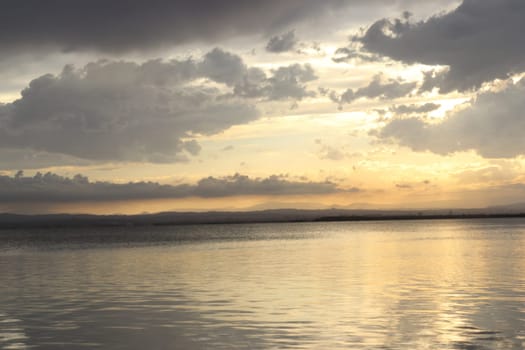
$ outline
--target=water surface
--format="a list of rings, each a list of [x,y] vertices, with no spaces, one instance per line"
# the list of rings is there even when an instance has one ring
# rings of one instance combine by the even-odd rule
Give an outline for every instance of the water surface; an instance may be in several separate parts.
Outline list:
[[[489,219],[483,220],[464,220],[221,225],[118,228],[22,230],[0,230],[0,349],[373,349],[525,349],[525,219]]]

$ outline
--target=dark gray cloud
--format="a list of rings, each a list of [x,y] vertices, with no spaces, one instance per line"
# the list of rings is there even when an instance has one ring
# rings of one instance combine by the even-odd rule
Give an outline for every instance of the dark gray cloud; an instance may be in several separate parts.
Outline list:
[[[298,40],[295,35],[295,31],[293,30],[283,34],[271,37],[266,46],[266,50],[269,52],[279,53],[293,50],[297,46]]]
[[[399,115],[413,114],[426,113],[433,111],[441,107],[440,106],[439,104],[431,103],[423,103],[425,104],[396,105],[388,109],[392,112]]]
[[[368,98],[372,99],[376,98],[383,99],[395,99],[409,95],[417,86],[417,82],[407,82],[400,79],[388,79],[387,81],[383,81],[382,74],[377,74],[368,85],[357,89],[348,89],[339,95],[333,91],[322,89],[319,91],[328,96],[333,101],[342,105],[351,103],[360,98]]]
[[[200,60],[151,60],[141,64],[121,61],[100,61],[91,63],[80,69],[67,65],[60,75],[47,74],[31,81],[28,87],[22,91],[21,98],[11,103],[0,105],[0,148],[29,149],[42,152],[66,154],[77,158],[93,160],[168,162],[180,160],[182,152],[197,155],[201,147],[192,138],[196,135],[210,135],[224,130],[234,125],[246,123],[260,116],[253,99],[271,100],[300,99],[312,95],[303,83],[316,78],[311,66],[297,64],[276,69],[268,75],[258,68],[248,68],[239,56],[215,48]],[[208,85],[203,79],[217,83]]]
[[[338,48],[335,52],[332,60],[337,63],[348,62],[354,60],[360,60],[366,62],[378,62],[384,59],[379,55],[366,52],[362,50],[358,47],[354,47],[352,46]]]
[[[268,77],[260,68],[252,68],[245,70],[242,76],[242,80],[234,86],[234,93],[236,96],[250,98],[262,98],[268,100],[280,100],[291,99],[300,100],[307,97],[314,97],[316,92],[308,90],[305,84],[311,81],[318,79],[312,67],[308,64],[292,64],[292,65],[280,67],[271,71],[271,73]]]
[[[241,0],[224,0],[220,1],[204,0],[185,1],[181,0],[153,0],[149,1],[135,0],[79,0],[75,1],[63,0],[18,0],[3,2],[0,14],[0,49],[4,54],[9,51],[24,50],[34,50],[38,48],[53,48],[65,51],[84,50],[89,49],[108,52],[119,52],[195,42],[215,42],[220,39],[251,34],[271,33],[303,19],[317,17],[346,5],[344,0],[286,0],[245,1]]]
[[[449,70],[445,69],[443,70],[431,70],[423,72],[423,81],[419,89],[419,93],[430,92],[436,88],[440,89],[443,86]]]
[[[202,197],[221,197],[237,195],[291,195],[314,194],[321,194],[334,193],[340,191],[334,183],[326,181],[324,182],[297,182],[278,175],[273,175],[266,178],[250,178],[247,176],[236,174],[230,177],[220,178],[210,177],[202,179],[198,182],[194,190],[195,195]]]
[[[280,100],[291,99],[300,100],[306,97],[310,97],[315,95],[314,91],[309,91],[305,84],[311,81],[318,79],[312,67],[308,64],[293,64],[286,66],[279,67],[270,71],[269,76],[260,68],[246,66],[241,58],[234,54],[219,49],[215,49],[205,55],[203,61],[196,66],[195,72],[199,75],[223,84],[234,89],[232,96],[247,98],[261,98],[267,100]]]
[[[236,124],[244,123],[258,118],[258,112],[252,105],[236,100],[216,100],[223,93],[216,88],[184,84],[191,78],[186,75],[186,63],[176,61],[165,63],[158,61],[141,65],[125,62],[99,62],[90,64],[79,71],[67,66],[59,76],[45,75],[34,80],[22,92],[22,98],[0,107],[0,147],[11,148],[28,148],[38,151],[65,154],[84,159],[99,160],[168,162],[176,161],[182,151],[187,150],[194,155],[197,148],[184,143],[184,139],[191,138],[193,134],[213,134]],[[157,71],[165,71],[156,77]]]
[[[221,40],[244,36],[257,36],[266,38],[297,26],[311,35],[319,32],[318,27],[330,32],[335,29],[342,29],[342,23],[362,23],[367,19],[416,8],[426,14],[442,7],[456,0],[311,0],[273,0],[255,1],[233,0],[153,0],[147,1],[135,0],[87,0],[9,0],[3,1],[0,13],[0,49],[3,57],[15,53],[43,50],[74,52],[89,50],[110,53],[132,52],[191,43],[217,43]]]
[[[199,154],[201,150],[201,146],[200,145],[197,141],[193,140],[189,140],[191,141],[187,141],[183,142],[183,147],[189,154],[194,155],[194,156]]]
[[[412,23],[406,18],[393,20],[383,19],[374,23],[361,35],[354,38],[354,42],[358,42],[368,52],[385,56],[407,63],[448,66],[448,71],[432,82],[440,88],[441,93],[456,90],[462,91],[479,87],[482,83],[498,79],[503,79],[514,73],[525,71],[525,47],[523,43],[522,35],[525,31],[525,3],[521,0],[464,0],[461,5],[451,12],[434,16],[424,21]]]
[[[232,53],[216,48],[205,55],[203,60],[195,70],[200,72],[203,76],[208,77],[216,82],[223,83],[229,86],[233,86],[242,83],[243,79],[248,73],[248,68],[244,63],[241,57]],[[264,72],[260,71],[262,76],[265,78]]]
[[[38,173],[33,176],[24,176],[22,171],[14,176],[0,176],[0,201],[4,203],[11,202],[65,202],[129,200],[183,198],[190,197],[213,198],[250,195],[288,195],[327,194],[343,191],[331,182],[294,181],[282,176],[274,175],[264,178],[251,178],[247,176],[238,174],[225,177],[211,177],[203,178],[195,184],[165,185],[153,182],[135,182],[123,184],[119,184],[108,182],[92,182],[86,177],[78,174],[70,178],[51,173],[42,174]],[[358,189],[352,189],[354,193]]]
[[[280,67],[272,71],[272,75],[268,78],[267,91],[268,99],[279,100],[286,98],[291,98],[301,100],[302,98],[315,96],[315,92],[307,90],[304,84],[310,81],[316,80],[317,78],[313,69],[309,64],[302,65],[298,64],[294,64],[284,67]]]
[[[382,140],[393,140],[416,151],[429,151],[444,155],[460,151],[474,150],[483,157],[492,158],[509,158],[525,154],[525,101],[525,82],[523,80],[499,92],[489,92],[480,94],[470,107],[449,115],[445,120],[438,122],[416,117],[391,120],[382,128],[373,133]]]
[[[56,165],[85,166],[92,165],[93,161],[77,158],[63,154],[51,153],[39,151],[35,151],[30,149],[18,149],[0,148],[0,170],[25,169],[41,169]],[[180,156],[179,162],[190,160],[186,155],[182,154]]]

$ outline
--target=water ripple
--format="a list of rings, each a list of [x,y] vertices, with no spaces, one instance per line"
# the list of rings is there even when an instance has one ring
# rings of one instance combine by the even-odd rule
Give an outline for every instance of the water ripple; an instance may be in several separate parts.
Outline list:
[[[337,223],[194,226],[153,228],[142,233],[136,227],[127,232],[106,230],[94,232],[81,231],[0,233],[0,349],[280,349],[525,349],[525,220],[434,221],[430,228],[426,222]]]

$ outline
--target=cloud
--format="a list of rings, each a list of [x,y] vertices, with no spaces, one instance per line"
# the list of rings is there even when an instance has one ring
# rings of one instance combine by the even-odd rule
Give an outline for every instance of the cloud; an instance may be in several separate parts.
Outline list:
[[[352,47],[356,45],[349,45],[349,46],[336,49],[332,60],[337,63],[353,61],[358,60],[365,62],[379,62],[384,59],[382,56],[363,51],[358,47]]]
[[[426,103],[418,105],[416,104],[404,105],[396,105],[388,109],[392,112],[396,114],[401,115],[423,113],[427,113],[435,110],[441,107],[440,106],[439,104],[431,103]]]
[[[334,183],[330,182],[299,182],[287,180],[285,177],[274,175],[264,178],[257,178],[253,179],[243,175],[237,174],[224,178],[218,178],[210,177],[202,179],[197,183],[194,193],[200,197],[221,197],[237,195],[291,195],[314,194],[321,194],[334,193],[340,191]]]
[[[204,76],[208,77],[216,82],[223,83],[229,86],[232,86],[241,83],[248,70],[241,57],[232,53],[217,48],[204,55],[204,59],[203,60],[196,69]],[[264,71],[260,73],[264,76]]]
[[[408,95],[416,88],[417,84],[416,82],[406,82],[401,79],[389,79],[385,82],[382,77],[382,74],[377,74],[368,85],[357,89],[348,89],[338,96],[334,91],[329,91],[325,89],[321,89],[321,93],[328,95],[331,100],[342,105],[351,103],[360,98],[367,98],[371,99],[375,98],[384,99],[393,99],[403,97]]]
[[[340,147],[336,147],[325,143],[322,139],[317,139],[314,141],[318,148],[317,155],[319,159],[326,160],[339,161],[345,159],[351,158],[357,156],[357,153],[350,153],[346,151],[344,146]]]
[[[295,31],[292,30],[284,34],[271,37],[266,46],[266,49],[268,52],[279,53],[290,51],[294,49],[298,42],[298,40],[295,35]]]
[[[190,59],[165,61],[151,60],[141,64],[122,61],[97,61],[79,69],[67,65],[59,75],[46,74],[31,81],[28,87],[21,92],[22,97],[11,103],[0,105],[0,148],[19,149],[30,149],[34,151],[63,154],[82,159],[102,161],[128,161],[169,162],[180,161],[182,154],[198,155],[200,147],[193,138],[199,135],[212,135],[235,125],[246,123],[258,118],[260,114],[254,104],[261,100],[299,100],[314,94],[306,89],[305,83],[316,78],[314,71],[309,65],[296,64],[275,69],[268,75],[260,69],[247,67],[239,56],[215,48],[203,56],[201,60]]]
[[[432,92],[435,88],[439,88],[444,85],[445,79],[448,73],[448,68],[443,70],[431,70],[423,72],[423,82],[419,88],[419,92],[423,93],[424,92]]]
[[[293,98],[299,100],[303,98],[315,96],[315,92],[306,90],[304,83],[318,79],[313,69],[309,64],[302,65],[298,64],[293,64],[285,67],[280,67],[272,71],[272,76],[267,79],[269,83],[267,87],[268,91],[267,94],[269,99],[273,99],[278,100],[286,98]]]
[[[475,185],[485,185],[491,184],[496,185],[504,183],[511,183],[517,181],[522,173],[521,165],[515,164],[508,161],[500,161],[497,163],[494,162],[486,166],[480,168],[478,167],[468,168],[460,171],[452,175],[462,184]]]
[[[198,74],[233,88],[233,96],[248,98],[262,98],[268,100],[278,100],[293,99],[300,100],[306,97],[310,97],[316,94],[312,91],[308,91],[305,84],[318,78],[310,64],[293,64],[272,69],[269,76],[260,68],[246,66],[241,58],[234,54],[216,48],[205,55],[203,61],[197,66],[196,71]]]
[[[395,187],[399,189],[411,189],[414,187],[410,184],[406,183],[402,183],[398,184],[395,184]]]
[[[0,49],[4,54],[9,51],[34,50],[40,48],[52,48],[64,51],[95,50],[105,52],[123,52],[177,45],[195,42],[211,42],[232,37],[273,32],[285,28],[289,25],[308,18],[317,17],[345,6],[345,2],[340,0],[289,0],[285,1],[275,0],[256,1],[226,0],[221,1],[203,0],[186,1],[180,0],[112,0],[110,6],[105,0],[82,0],[78,1],[58,0],[19,0],[21,1],[3,3],[0,19],[2,26],[0,33]]]
[[[332,160],[336,161],[345,159],[348,155],[342,150],[329,145],[323,144],[319,152],[319,158],[321,159],[328,160]]]
[[[311,81],[318,79],[312,67],[308,64],[292,64],[292,65],[280,67],[271,71],[271,75],[267,77],[263,71],[258,68],[247,69],[243,77],[242,81],[235,85],[234,90],[234,94],[240,97],[253,98],[262,98],[268,100],[282,100],[289,99],[302,100],[303,98],[315,96],[315,92],[308,90],[305,84]]]
[[[185,84],[189,78],[181,70],[185,63],[177,62],[164,63],[157,61],[142,65],[126,62],[99,62],[90,64],[79,71],[67,66],[59,76],[45,75],[33,80],[23,92],[20,99],[0,107],[0,147],[11,148],[28,148],[38,151],[65,154],[84,159],[97,160],[165,162],[176,161],[180,153],[186,149],[184,139],[191,138],[193,134],[214,134],[236,124],[245,123],[258,117],[258,111],[248,103],[234,100],[218,101],[217,97],[222,94],[218,89],[204,86],[192,86]],[[158,80],[153,69],[166,71]]]
[[[173,199],[190,197],[213,198],[253,195],[289,195],[328,194],[343,191],[331,182],[324,182],[294,181],[282,176],[274,175],[264,178],[251,178],[247,176],[238,174],[225,177],[209,177],[201,179],[195,184],[165,185],[153,182],[132,182],[124,184],[119,184],[108,182],[92,182],[86,177],[79,174],[70,178],[51,173],[42,174],[38,173],[33,176],[25,176],[20,170],[15,176],[0,176],[0,201],[5,203],[12,202],[64,202],[134,200],[147,199]],[[352,192],[359,191],[354,188]]]
[[[424,21],[411,23],[407,17],[393,20],[381,19],[372,24],[362,35],[356,37],[352,40],[361,44],[363,49],[369,53],[378,54],[406,63],[420,63],[431,65],[447,66],[448,70],[435,81],[441,92],[449,92],[455,90],[463,91],[479,87],[483,83],[498,79],[505,79],[511,74],[525,71],[525,47],[522,43],[522,34],[525,30],[525,3],[520,0],[464,0],[456,9],[451,12],[434,16]]]
[[[196,141],[195,140],[191,140],[189,141],[185,141],[183,144],[183,148],[190,154],[195,156],[199,154],[201,149],[201,148],[200,144]]]
[[[416,117],[390,120],[384,127],[374,131],[374,135],[383,140],[392,140],[415,151],[430,151],[438,154],[445,155],[461,151],[473,150],[482,156],[488,158],[510,158],[525,154],[525,140],[523,136],[525,132],[525,80],[521,81],[499,92],[488,92],[480,94],[472,103],[471,107],[456,112],[440,122],[431,122],[425,119]]]
[[[91,165],[94,162],[87,160],[61,154],[51,153],[26,149],[18,149],[0,148],[0,170],[25,169],[40,169],[56,165],[85,166]],[[189,159],[182,153],[178,161],[186,161]]]

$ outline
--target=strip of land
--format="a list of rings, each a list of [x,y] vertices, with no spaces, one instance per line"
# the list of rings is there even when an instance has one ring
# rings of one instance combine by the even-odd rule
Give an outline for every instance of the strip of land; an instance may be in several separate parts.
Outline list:
[[[33,228],[72,227],[150,226],[173,225],[204,224],[268,223],[273,222],[317,222],[354,221],[415,220],[477,219],[500,218],[516,218],[525,217],[525,210],[504,208],[495,208],[451,210],[425,210],[421,211],[411,210],[355,210],[335,209],[313,210],[287,209],[237,212],[169,212],[153,214],[129,215],[96,215],[74,214],[25,215],[4,213],[0,215],[0,229]]]

